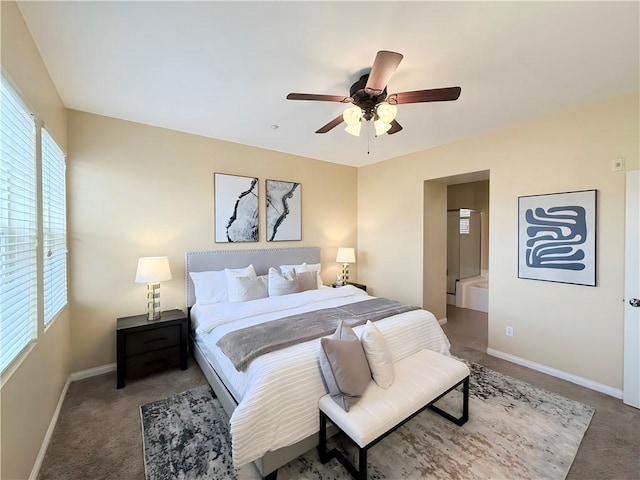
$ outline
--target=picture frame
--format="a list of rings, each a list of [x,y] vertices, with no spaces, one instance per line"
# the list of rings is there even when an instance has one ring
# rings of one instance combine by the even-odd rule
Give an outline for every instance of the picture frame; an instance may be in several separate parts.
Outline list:
[[[569,192],[523,196],[518,197],[518,278],[590,286],[596,286],[597,197],[597,189]]]
[[[266,196],[267,241],[298,241],[302,239],[301,230],[301,206],[302,188],[301,183],[267,179],[265,187]]]
[[[253,242],[259,242],[259,225],[258,218],[259,208],[258,204],[259,194],[259,178],[218,173],[214,173],[214,222],[215,226],[214,237],[216,243]]]

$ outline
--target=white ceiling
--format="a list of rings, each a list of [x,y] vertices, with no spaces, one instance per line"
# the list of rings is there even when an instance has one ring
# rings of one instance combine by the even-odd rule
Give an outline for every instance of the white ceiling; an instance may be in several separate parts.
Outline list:
[[[19,6],[53,80],[66,107],[357,167],[457,140],[583,104],[635,91],[639,88],[640,2],[625,2],[159,2],[19,2]],[[405,56],[388,86],[389,93],[452,86],[463,87],[459,101],[400,105],[397,119],[405,129],[394,135],[351,137],[340,126],[323,135],[313,133],[344,110],[344,104],[285,100],[289,92],[348,95],[351,84],[369,70],[378,49],[401,52]]]

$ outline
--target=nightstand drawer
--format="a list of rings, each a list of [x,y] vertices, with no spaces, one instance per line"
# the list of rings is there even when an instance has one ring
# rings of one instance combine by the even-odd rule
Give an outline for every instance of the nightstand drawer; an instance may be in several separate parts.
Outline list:
[[[118,318],[116,330],[117,354],[117,389],[123,388],[127,377],[138,376],[176,366],[185,371],[188,367],[188,318],[181,309],[162,311],[160,319],[153,321],[148,321],[148,315],[144,314]]]
[[[149,373],[180,365],[180,345],[176,346],[129,357],[127,361],[128,376],[135,377],[145,375]]]
[[[126,335],[126,353],[127,357],[162,349],[180,344],[180,325],[174,325],[170,326],[165,326]]]

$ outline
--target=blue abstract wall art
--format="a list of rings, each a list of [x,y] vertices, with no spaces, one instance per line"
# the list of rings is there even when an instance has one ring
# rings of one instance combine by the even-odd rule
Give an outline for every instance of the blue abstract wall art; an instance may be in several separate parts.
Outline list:
[[[258,226],[258,178],[214,173],[214,188],[215,242],[225,243],[238,242],[257,242],[259,233]]]
[[[518,277],[523,278],[595,286],[596,281],[596,190],[582,191],[518,197],[519,221],[519,244]]]

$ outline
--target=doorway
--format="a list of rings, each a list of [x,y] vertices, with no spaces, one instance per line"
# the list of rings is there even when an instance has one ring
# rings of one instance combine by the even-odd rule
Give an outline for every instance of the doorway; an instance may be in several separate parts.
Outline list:
[[[447,184],[447,191],[447,303],[459,307],[488,313],[488,293],[489,283],[488,260],[489,180],[462,182]]]
[[[425,308],[433,312],[445,329],[456,333],[458,338],[467,338],[474,344],[469,347],[486,352],[488,332],[489,243],[489,207],[490,179],[488,170],[424,181],[424,226],[423,249],[424,256],[423,283],[423,303]],[[466,303],[467,299],[477,300],[479,295],[481,304],[484,297],[484,306],[477,310],[470,309]],[[464,294],[466,302],[456,307]],[[460,288],[461,281],[466,288],[463,293]],[[472,308],[478,308],[477,302]]]
[[[481,259],[482,241],[482,219],[483,211],[466,208],[447,210],[447,303],[458,306],[486,312],[486,308],[475,308],[475,302],[471,302],[473,296],[465,294],[467,289],[479,288],[472,285],[478,285],[475,279],[482,278]],[[471,305],[467,306],[467,296]]]

